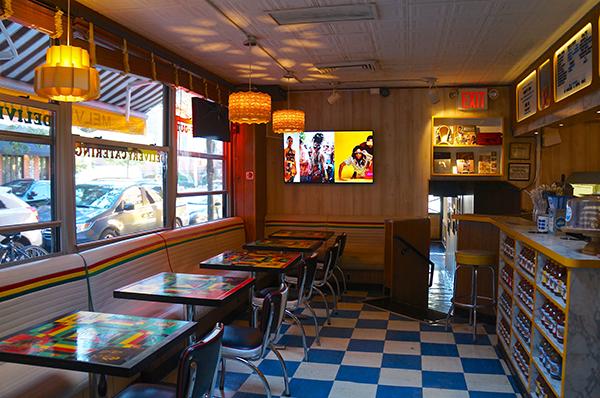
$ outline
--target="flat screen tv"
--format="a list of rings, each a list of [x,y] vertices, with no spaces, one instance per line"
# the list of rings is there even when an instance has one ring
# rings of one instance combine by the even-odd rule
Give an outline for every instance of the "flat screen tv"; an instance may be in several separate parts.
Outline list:
[[[201,137],[215,139],[221,141],[230,141],[230,127],[227,108],[216,103],[197,97],[192,97],[192,111],[193,137]]]
[[[312,131],[307,132],[287,134],[283,136],[284,177],[285,183],[314,183],[318,184],[351,183],[373,183],[374,158],[373,131]]]

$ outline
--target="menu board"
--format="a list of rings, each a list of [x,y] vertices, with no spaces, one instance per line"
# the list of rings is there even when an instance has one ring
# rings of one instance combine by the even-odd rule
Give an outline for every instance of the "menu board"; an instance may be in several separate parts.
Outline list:
[[[592,38],[592,24],[589,23],[554,53],[554,61],[555,101],[557,102],[569,96],[591,84],[593,75],[592,54],[593,41]]]
[[[549,60],[546,60],[538,69],[538,109],[543,110],[549,107],[551,103],[552,82],[551,69],[551,65]]]
[[[517,121],[520,121],[536,113],[537,111],[537,72],[534,70],[517,85],[516,93],[517,99]]]

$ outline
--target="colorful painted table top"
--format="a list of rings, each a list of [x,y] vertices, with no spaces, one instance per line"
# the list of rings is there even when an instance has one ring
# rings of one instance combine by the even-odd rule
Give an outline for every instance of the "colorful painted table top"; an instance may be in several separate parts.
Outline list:
[[[66,315],[4,338],[0,339],[0,362],[10,362],[126,377],[134,375],[152,362],[160,354],[182,341],[193,332],[196,323],[192,322],[81,311]]]
[[[283,272],[293,265],[300,261],[301,257],[300,253],[284,252],[271,252],[267,251],[253,252],[242,250],[226,251],[216,256],[201,262],[199,267],[205,268],[254,272]]]
[[[242,289],[250,286],[255,282],[253,277],[230,277],[226,276],[168,273],[166,271],[118,289],[113,292],[114,297],[119,298],[196,305],[216,306],[226,302]]]
[[[277,251],[300,252],[306,253],[315,251],[322,245],[322,241],[318,240],[283,239],[262,239],[243,245],[243,248],[249,250],[266,250]]]
[[[316,240],[325,241],[331,238],[335,234],[330,231],[303,230],[277,230],[268,237],[278,239],[293,239]]]

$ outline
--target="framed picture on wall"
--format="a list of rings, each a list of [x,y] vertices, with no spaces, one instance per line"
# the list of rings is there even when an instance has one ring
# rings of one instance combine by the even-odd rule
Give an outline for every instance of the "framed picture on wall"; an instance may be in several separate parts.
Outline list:
[[[531,143],[510,143],[509,154],[509,160],[530,160]]]
[[[527,163],[508,163],[508,180],[513,181],[529,181],[530,177],[531,169],[531,164]]]

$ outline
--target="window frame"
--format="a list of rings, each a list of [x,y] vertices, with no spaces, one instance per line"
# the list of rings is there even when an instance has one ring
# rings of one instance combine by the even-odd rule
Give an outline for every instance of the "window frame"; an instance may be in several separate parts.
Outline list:
[[[173,105],[173,128],[173,136],[175,163],[174,171],[175,187],[175,209],[177,205],[177,199],[182,198],[221,195],[223,199],[222,210],[222,217],[214,220],[208,220],[204,223],[190,224],[187,226],[198,225],[229,217],[231,212],[230,202],[231,194],[231,184],[230,171],[231,165],[230,161],[231,157],[231,146],[230,142],[215,140],[214,141],[222,142],[223,146],[222,154],[217,154],[205,152],[199,152],[179,149],[179,133],[177,123],[176,107]],[[219,160],[223,162],[222,179],[222,189],[218,190],[204,191],[205,190],[179,192],[179,158],[180,156],[211,160]],[[201,98],[205,98],[204,96],[181,87],[173,87],[173,98],[177,99],[177,90],[181,90],[193,93],[193,95]],[[172,228],[176,229],[175,224]]]
[[[0,141],[9,141],[33,144],[48,145],[50,148],[50,171],[51,215],[52,220],[45,222],[17,224],[0,226],[0,235],[37,230],[51,229],[53,244],[57,249],[43,256],[1,264],[0,269],[53,256],[58,255],[64,252],[64,247],[61,243],[61,237],[64,233],[64,224],[61,216],[62,212],[58,207],[60,200],[58,189],[56,168],[57,160],[59,156],[58,131],[63,131],[64,126],[60,117],[62,112],[58,104],[41,102],[31,99],[0,93],[0,102],[4,102],[47,111],[53,113],[52,122],[48,135],[43,135],[12,131],[8,131],[0,128]]]
[[[170,159],[172,155],[171,144],[171,132],[168,127],[172,118],[170,110],[170,87],[164,84],[163,85],[163,146],[111,140],[101,138],[87,137],[72,133],[72,121],[70,118],[69,131],[72,138],[72,146],[71,150],[72,154],[73,162],[75,162],[75,156],[74,152],[75,148],[78,144],[106,147],[126,148],[156,151],[166,153],[167,159],[163,166],[162,187],[164,192],[167,192],[169,184],[168,182],[169,176]],[[169,209],[171,205],[169,198],[166,194],[163,200],[163,227],[148,229],[141,231],[127,234],[107,239],[78,243],[76,234],[73,235],[74,242],[74,246],[77,252],[145,235],[158,232],[164,231],[172,228],[169,215]],[[72,195],[74,199],[76,185],[74,181]],[[73,171],[73,182],[75,179],[75,174]],[[74,222],[72,228],[75,229]]]

